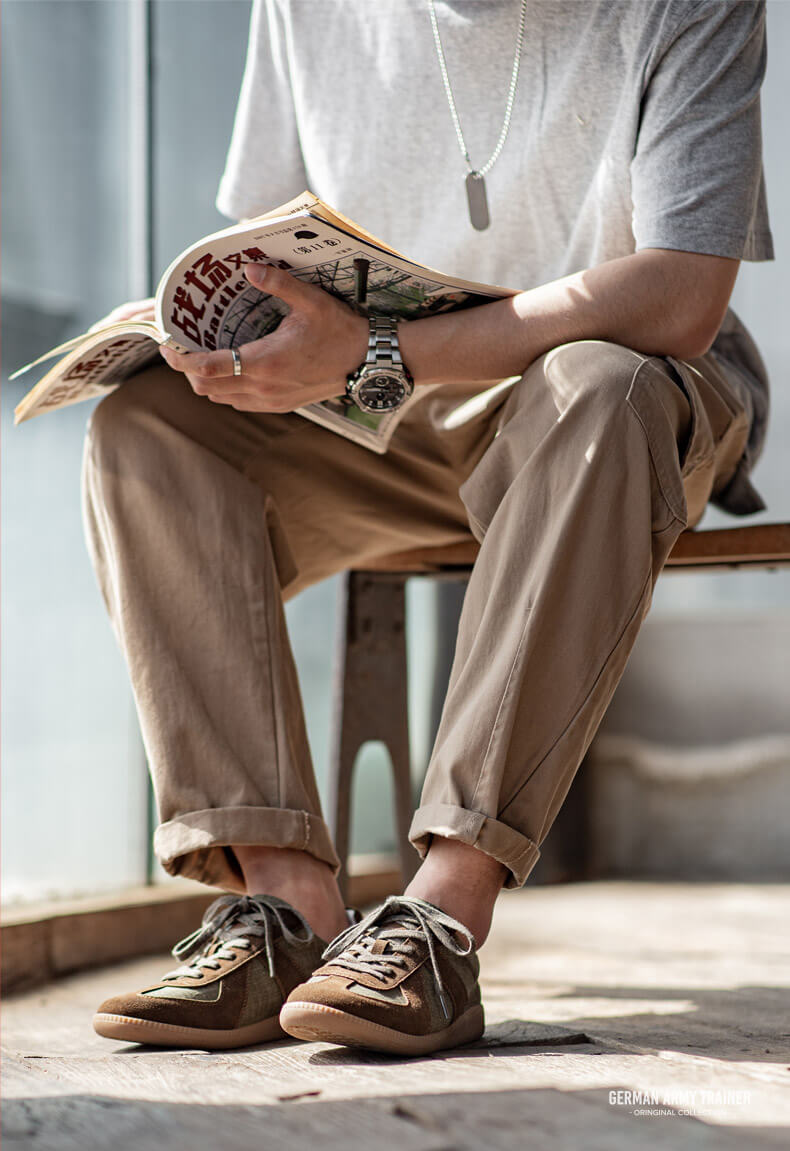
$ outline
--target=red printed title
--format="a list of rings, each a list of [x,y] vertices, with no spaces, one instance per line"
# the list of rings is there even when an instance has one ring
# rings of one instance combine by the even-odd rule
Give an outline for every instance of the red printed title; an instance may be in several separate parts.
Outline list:
[[[217,350],[217,334],[227,309],[237,296],[251,285],[246,279],[232,280],[245,263],[263,261],[287,270],[293,266],[282,260],[272,260],[259,247],[250,247],[217,259],[210,251],[198,257],[183,276],[184,285],[178,287],[174,294],[170,322],[200,347]]]
[[[138,341],[138,337],[120,338],[109,344],[94,351],[90,358],[81,359],[71,367],[62,379],[63,383],[74,381],[84,380],[107,368],[124,356],[130,345],[134,344]]]

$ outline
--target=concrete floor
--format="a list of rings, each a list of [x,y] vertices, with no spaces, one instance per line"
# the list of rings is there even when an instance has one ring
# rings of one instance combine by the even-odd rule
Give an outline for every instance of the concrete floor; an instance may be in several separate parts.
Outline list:
[[[167,958],[148,959],[74,977],[7,1001],[4,1008],[4,1151],[148,1151],[247,1151],[274,1147],[419,1151],[526,1149],[714,1148],[742,1151],[790,1146],[790,886],[597,883],[527,889],[501,898],[491,939],[481,954],[488,1028],[481,1043],[443,1056],[407,1061],[322,1045],[287,1041],[223,1055],[123,1045],[95,1037],[90,1027],[91,1011],[105,995],[149,983],[170,965]],[[628,1092],[654,1093],[652,1104],[629,1098]]]

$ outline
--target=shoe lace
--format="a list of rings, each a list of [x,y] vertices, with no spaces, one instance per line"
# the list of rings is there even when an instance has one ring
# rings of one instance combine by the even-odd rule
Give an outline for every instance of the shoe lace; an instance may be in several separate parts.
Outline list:
[[[315,935],[304,917],[289,904],[275,897],[261,895],[240,897],[226,894],[214,901],[205,912],[201,926],[174,946],[171,953],[176,960],[187,960],[197,958],[165,974],[162,980],[171,980],[183,977],[202,978],[205,969],[218,970],[222,960],[235,960],[239,950],[251,950],[251,937],[262,937],[270,976],[274,976],[274,950],[275,932],[277,928],[288,943],[309,943]],[[286,921],[285,915],[298,920],[300,929],[299,933],[292,931]]]
[[[474,949],[474,940],[470,931],[460,923],[433,905],[417,898],[393,896],[358,923],[349,927],[333,940],[323,953],[322,959],[351,972],[369,974],[382,981],[395,976],[405,969],[409,958],[414,956],[418,940],[426,943],[432,970],[442,1003],[446,1012],[446,996],[437,957],[437,947],[442,946],[457,956],[469,955]],[[385,947],[374,952],[376,941],[384,941]]]

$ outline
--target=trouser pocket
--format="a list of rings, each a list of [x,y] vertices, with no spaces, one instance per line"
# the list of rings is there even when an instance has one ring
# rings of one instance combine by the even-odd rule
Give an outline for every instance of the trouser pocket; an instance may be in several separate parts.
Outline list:
[[[687,509],[687,525],[692,526],[699,521],[710,498],[727,486],[742,459],[748,439],[750,416],[737,392],[726,379],[726,375],[712,357],[708,356],[702,361],[703,371],[686,362],[667,356],[667,362],[679,379],[691,407],[691,428],[681,468],[681,476]]]

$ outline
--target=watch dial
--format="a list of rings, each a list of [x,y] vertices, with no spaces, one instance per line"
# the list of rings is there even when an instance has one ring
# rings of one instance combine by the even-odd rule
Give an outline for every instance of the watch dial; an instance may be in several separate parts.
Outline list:
[[[403,379],[399,375],[383,373],[368,375],[359,387],[357,395],[358,401],[367,411],[381,412],[391,410],[401,405],[406,393],[406,387]]]

